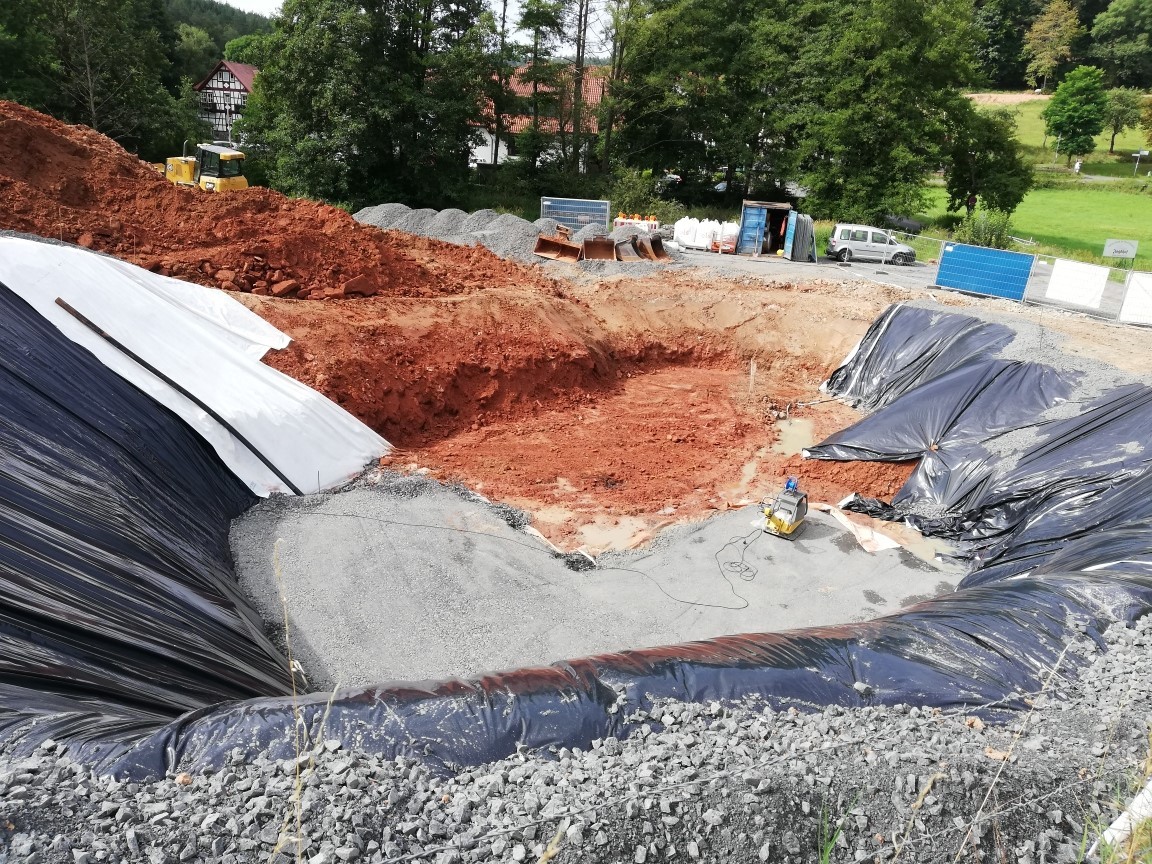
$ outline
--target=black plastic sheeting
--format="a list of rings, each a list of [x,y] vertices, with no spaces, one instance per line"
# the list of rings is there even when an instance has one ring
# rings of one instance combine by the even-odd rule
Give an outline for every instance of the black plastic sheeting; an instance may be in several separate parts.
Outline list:
[[[263,633],[259,617],[235,584],[228,544],[229,522],[256,501],[188,425],[102,365],[91,353],[70,341],[10,290],[0,284],[0,599],[0,728],[12,736],[30,720],[54,714],[58,737],[74,741],[95,738],[112,747],[183,713],[227,700],[281,694],[290,691],[285,662]]]
[[[995,462],[984,444],[1000,435],[1035,423],[1041,412],[1066,400],[1072,388],[1066,378],[1047,366],[1006,360],[975,360],[927,381],[893,400],[889,405],[806,451],[813,459],[901,461],[920,459],[916,472],[893,498],[893,504],[910,502],[956,508],[977,496]]]
[[[592,739],[627,734],[630,709],[663,697],[697,701],[761,698],[775,707],[911,703],[994,713],[1025,708],[1078,626],[1095,639],[1112,621],[1129,621],[1152,609],[1152,555],[1140,535],[1147,520],[1145,474],[1118,485],[1138,464],[1103,452],[1141,420],[1146,404],[1139,392],[1099,404],[1080,418],[1043,427],[1039,446],[984,476],[950,459],[982,452],[989,436],[1023,423],[1068,394],[1068,384],[1046,368],[988,359],[1012,333],[972,319],[894,307],[869,331],[868,344],[837,377],[862,403],[893,404],[824,446],[871,458],[900,458],[931,452],[939,468],[924,478],[925,494],[965,500],[975,509],[940,525],[963,526],[986,511],[994,530],[980,549],[984,565],[1011,572],[1011,561],[1044,561],[1027,577],[970,587],[876,621],[778,634],[751,634],[587,658],[464,681],[403,684],[290,698],[285,661],[262,633],[258,618],[234,584],[227,547],[229,522],[253,501],[191,429],[63,337],[11,293],[0,287],[0,452],[0,746],[26,753],[47,737],[67,746],[70,755],[126,779],[156,776],[176,766],[217,768],[234,754],[296,759],[296,729],[307,732],[306,747],[326,740],[384,755],[415,755],[448,769],[499,760],[521,747],[587,746]],[[1077,473],[1065,465],[1080,437],[1102,434],[1095,507],[1075,494]],[[1036,490],[1062,464],[1068,482],[1046,496]],[[1088,523],[1113,513],[1107,544]],[[1084,528],[1080,535],[1058,533],[1072,521]],[[1063,669],[1073,671],[1082,658],[1068,654]],[[970,480],[950,485],[951,473],[962,473]]]
[[[1075,417],[1044,419],[1045,411],[1066,402],[1073,390],[1077,375],[1034,363],[972,358],[944,373],[934,372],[932,357],[917,361],[904,355],[924,349],[925,310],[893,306],[870,329],[863,349],[834,375],[827,388],[835,395],[852,396],[832,383],[856,381],[869,370],[901,370],[927,363],[915,386],[908,390],[905,374],[866,373],[879,392],[898,391],[887,406],[807,451],[814,459],[921,459],[917,469],[889,503],[861,498],[848,507],[884,519],[907,521],[927,534],[962,542],[974,568],[961,587],[988,583],[1026,572],[1040,573],[1094,568],[1148,573],[1152,542],[1142,530],[1152,526],[1152,475],[1146,449],[1152,438],[1152,389],[1142,384],[1121,385],[1076,408]],[[940,332],[959,342],[982,330],[983,322],[965,315],[937,314],[928,325],[931,343]],[[995,447],[1007,433],[1014,433],[1018,448]]]
[[[827,386],[828,392],[849,400],[858,408],[873,411],[915,387],[975,359],[981,359],[994,354],[1012,341],[1014,334],[1008,327],[981,321],[975,318],[896,304],[890,307],[869,327],[852,357],[830,376]]]

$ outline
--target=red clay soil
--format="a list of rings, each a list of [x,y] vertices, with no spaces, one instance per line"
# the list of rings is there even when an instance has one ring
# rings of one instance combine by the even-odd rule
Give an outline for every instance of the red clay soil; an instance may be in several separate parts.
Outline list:
[[[172,185],[152,168],[103,135],[81,126],[71,126],[16,104],[0,100],[0,228],[57,238],[116,256],[156,272],[227,290],[319,299],[364,295],[431,297],[466,293],[496,286],[513,286],[552,291],[557,285],[538,270],[502,259],[485,250],[387,234],[355,222],[348,213],[324,204],[286,197],[264,187],[220,195]]]
[[[815,500],[835,501],[852,491],[886,498],[906,479],[910,465],[803,462],[793,451],[775,452],[777,414],[784,409],[811,423],[814,441],[853,422],[854,413],[835,402],[794,408],[794,403],[820,399],[816,387],[891,298],[872,285],[858,293],[834,284],[768,285],[749,280],[728,282],[681,272],[655,278],[568,282],[550,278],[542,269],[506,261],[481,248],[466,248],[361,226],[339,209],[261,189],[219,195],[177,187],[101,134],[67,125],[11,103],[0,102],[0,227],[78,243],[163,273],[228,290],[295,340],[287,350],[270,354],[265,362],[326,394],[398,445],[390,464],[464,482],[488,495],[534,510],[540,530],[564,545],[626,546],[666,523],[769,495],[792,473]]]
[[[814,296],[785,287],[769,291],[676,278],[572,288],[563,298],[519,291],[498,291],[433,301],[377,298],[317,306],[248,296],[245,303],[296,340],[288,349],[267,356],[267,363],[328,394],[381,432],[399,447],[387,464],[402,470],[422,470],[535,512],[537,528],[559,545],[606,546],[641,541],[660,525],[767,496],[795,474],[813,499],[835,503],[851,492],[887,498],[907,479],[910,464],[808,462],[793,453],[771,451],[777,437],[775,416],[790,403],[821,400],[811,406],[792,409],[791,416],[812,423],[810,444],[855,421],[857,414],[840,403],[824,401],[816,389],[872,318],[872,311],[850,324],[841,338],[796,331],[789,314],[815,322],[845,304],[831,289]],[[755,391],[751,396],[745,355],[756,347],[751,336],[762,340]],[[731,321],[705,320],[719,299],[725,311],[745,305],[748,309]],[[624,527],[615,533],[606,523],[622,519]],[[652,307],[662,297],[665,305],[661,314]]]

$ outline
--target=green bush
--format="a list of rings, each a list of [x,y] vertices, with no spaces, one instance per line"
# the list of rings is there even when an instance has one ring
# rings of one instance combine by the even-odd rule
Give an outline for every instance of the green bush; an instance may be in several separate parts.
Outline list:
[[[1011,217],[1009,213],[992,210],[979,210],[961,221],[952,232],[952,240],[961,243],[998,249],[1009,249],[1013,247]]]
[[[661,224],[671,224],[688,214],[685,206],[675,201],[671,201],[661,198],[656,190],[656,182],[650,172],[627,168],[619,168],[612,174],[612,184],[606,192],[614,212],[637,213],[643,216],[654,215]]]

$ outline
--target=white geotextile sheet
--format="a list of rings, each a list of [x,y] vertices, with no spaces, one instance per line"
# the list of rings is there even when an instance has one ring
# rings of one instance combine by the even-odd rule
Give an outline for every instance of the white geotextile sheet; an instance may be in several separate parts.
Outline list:
[[[1063,259],[1057,259],[1053,267],[1049,283],[1045,294],[1046,299],[1099,309],[1111,268]]]
[[[259,496],[291,491],[255,454],[198,406],[82,324],[54,302],[60,297],[101,329],[201,400],[224,418],[305,494],[344,482],[391,449],[389,443],[335,403],[305,385],[259,362],[268,349],[287,346],[289,338],[224,292],[160,276],[121,261],[80,249],[0,236],[0,281],[32,306],[71,340],[90,350],[105,365],[184,419],[212,446],[227,466]]]
[[[1133,272],[1130,276],[1119,318],[1120,321],[1125,323],[1152,324],[1152,273],[1140,272]]]

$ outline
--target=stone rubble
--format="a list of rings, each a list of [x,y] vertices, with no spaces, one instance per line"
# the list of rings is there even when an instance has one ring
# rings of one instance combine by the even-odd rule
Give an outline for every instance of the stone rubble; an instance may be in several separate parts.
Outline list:
[[[1031,714],[1007,716],[906,706],[773,711],[761,705],[661,703],[637,717],[640,731],[627,740],[596,740],[586,749],[518,753],[510,759],[442,776],[412,757],[390,760],[346,750],[332,741],[293,760],[245,762],[237,750],[227,769],[214,773],[177,773],[148,784],[95,776],[47,741],[36,755],[0,763],[0,862],[35,864],[307,862],[313,864],[423,860],[439,863],[539,861],[552,843],[566,862],[811,862],[826,852],[830,861],[953,861],[963,845],[963,860],[1009,861],[1018,864],[1080,861],[1085,844],[1113,819],[1141,778],[1140,767],[1148,756],[1152,687],[1152,616],[1129,629],[1116,625],[1105,635],[1109,648],[1072,683],[1055,674],[1051,691],[1035,696]],[[1083,638],[1075,650],[1095,653],[1096,645]]]

